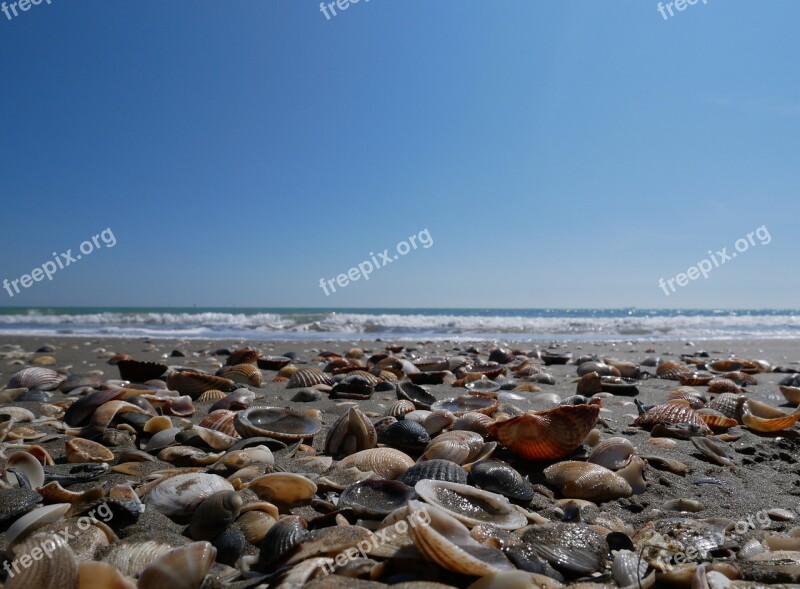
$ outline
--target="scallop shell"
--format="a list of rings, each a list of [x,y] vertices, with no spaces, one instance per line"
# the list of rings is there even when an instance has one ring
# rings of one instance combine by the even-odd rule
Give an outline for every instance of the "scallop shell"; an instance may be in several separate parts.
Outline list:
[[[257,387],[261,387],[263,383],[263,377],[258,367],[254,364],[239,364],[231,366],[226,366],[217,371],[216,376],[226,378],[240,384],[245,384]]]
[[[236,430],[234,423],[236,412],[228,410],[220,409],[212,412],[200,421],[199,426],[205,428],[221,432],[231,437],[240,438],[240,434]]]
[[[743,403],[748,399],[743,395],[736,395],[728,393],[723,393],[714,399],[708,404],[708,408],[719,412],[729,418],[736,419],[740,417]]]
[[[114,460],[114,454],[107,448],[101,444],[82,438],[73,438],[66,442],[66,458],[69,463],[108,462]]]
[[[331,377],[318,368],[303,368],[297,370],[289,379],[286,386],[286,389],[311,387],[317,385],[325,385],[332,386],[334,383]]]
[[[169,389],[178,391],[183,395],[189,395],[192,399],[196,399],[205,392],[209,390],[220,390],[227,391],[232,390],[235,384],[233,380],[199,372],[187,371],[171,372],[166,381],[167,385]]]
[[[174,589],[198,589],[201,585],[211,567],[214,563],[218,550],[208,542],[202,541],[189,544],[166,553],[151,563],[142,571],[137,584],[137,589],[161,589],[167,587]]]
[[[625,438],[619,437],[613,437],[602,441],[596,446],[592,450],[588,458],[588,462],[601,465],[611,470],[619,470],[628,464],[636,449],[630,441]]]
[[[501,551],[481,544],[472,538],[468,529],[456,519],[440,509],[413,500],[408,503],[405,514],[405,519],[410,522],[408,534],[417,549],[425,559],[435,563],[449,571],[474,576],[481,576],[515,569]]]
[[[22,370],[14,374],[6,387],[10,389],[21,388],[26,388],[32,390],[49,391],[57,388],[65,381],[67,377],[49,368],[37,367],[30,367]]]
[[[398,450],[390,448],[374,448],[355,453],[341,460],[337,465],[337,469],[345,469],[355,467],[362,471],[372,471],[379,477],[392,480],[396,479],[414,465],[414,460],[406,454]]]
[[[458,464],[448,460],[438,459],[434,459],[418,463],[413,466],[397,479],[405,484],[413,487],[418,482],[424,479],[438,480],[458,483],[463,484],[467,484],[467,472]]]
[[[708,387],[708,391],[712,393],[724,393],[741,394],[742,392],[741,388],[733,381],[725,378],[718,378],[709,383]]]
[[[147,381],[161,378],[169,367],[163,363],[139,361],[131,359],[125,359],[117,362],[117,366],[119,370],[121,379],[136,383],[143,383]]]
[[[515,454],[530,460],[551,460],[565,457],[577,449],[594,426],[601,408],[596,405],[576,405],[574,406],[564,406],[549,410],[529,413],[490,425],[489,433]]]
[[[187,473],[170,477],[158,483],[147,495],[145,501],[146,505],[171,518],[183,518],[192,514],[205,499],[216,492],[233,490],[233,486],[226,480],[218,475],[201,473]]]
[[[22,566],[16,574],[10,575],[5,587],[9,589],[28,589],[34,587],[38,589],[78,589],[78,562],[71,548],[63,538],[57,534],[36,533],[15,546],[15,555],[28,556],[29,567]],[[41,547],[46,545],[50,549],[47,553],[47,558],[41,558],[30,563],[30,554],[38,549],[41,556]]]
[[[254,407],[237,413],[234,420],[235,429],[243,438],[258,437],[268,437],[285,441],[297,441],[310,438],[321,430],[322,424],[320,420],[304,413],[287,409],[268,407]]]
[[[602,502],[631,496],[634,492],[630,484],[622,477],[607,468],[596,464],[574,461],[563,461],[544,469],[544,474],[549,484],[558,488],[565,497],[575,499],[583,499],[595,502]]]
[[[710,433],[710,430],[700,416],[690,407],[688,402],[683,400],[675,400],[654,407],[645,413],[641,415],[634,421],[634,425],[640,426],[646,428],[650,428],[658,424],[664,425],[675,424],[687,424],[698,429],[702,433]]]
[[[527,518],[510,504],[507,498],[502,495],[479,489],[471,486],[458,483],[425,479],[417,482],[414,488],[419,496],[428,503],[437,506],[462,523],[470,527],[481,525],[490,525],[502,529],[512,530],[525,526],[527,522]]]
[[[325,453],[332,456],[343,455],[349,455],[359,451],[373,448],[377,446],[378,435],[372,423],[361,411],[353,407],[334,423],[328,433],[325,444]]]

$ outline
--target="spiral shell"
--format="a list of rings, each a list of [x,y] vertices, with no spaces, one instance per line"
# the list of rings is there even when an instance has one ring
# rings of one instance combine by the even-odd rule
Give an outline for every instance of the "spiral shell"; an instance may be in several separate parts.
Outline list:
[[[311,387],[317,385],[325,385],[332,386],[334,383],[331,377],[318,368],[302,368],[293,373],[286,384],[286,389]]]
[[[600,408],[596,405],[575,405],[573,406],[562,406],[551,410],[528,413],[501,422],[497,422],[489,426],[489,434],[497,439],[513,453],[530,460],[552,460],[566,457],[580,446],[596,422]]]

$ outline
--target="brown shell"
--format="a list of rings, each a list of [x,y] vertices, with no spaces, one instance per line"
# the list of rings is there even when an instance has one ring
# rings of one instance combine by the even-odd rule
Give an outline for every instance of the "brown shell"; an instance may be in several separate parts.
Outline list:
[[[257,359],[257,364],[260,369],[277,371],[288,365],[292,362],[291,358],[284,356],[264,356]]]
[[[134,359],[130,355],[123,353],[117,353],[112,356],[108,359],[107,364],[112,365],[117,365],[118,362],[124,360],[129,360]]]
[[[743,424],[750,429],[754,431],[766,433],[781,431],[791,427],[800,420],[800,408],[791,414],[787,414],[778,409],[748,399],[742,406],[742,414],[741,419]]]
[[[66,458],[69,463],[107,462],[114,459],[114,454],[107,448],[101,444],[82,438],[72,438],[66,442]]]
[[[729,393],[723,393],[714,399],[708,404],[708,408],[717,411],[730,418],[738,419],[741,413],[741,405],[745,402],[746,398],[744,395],[737,395]]]
[[[738,384],[746,383],[752,385],[757,385],[758,381],[755,377],[748,373],[741,371],[728,372],[721,375],[721,378],[725,378],[733,381]]]
[[[211,389],[206,391],[198,397],[197,401],[200,402],[216,401],[227,397],[228,393],[214,389]]]
[[[688,386],[684,386],[668,393],[669,400],[684,400],[688,402],[691,408],[696,410],[705,407],[706,403],[706,400],[700,392]]]
[[[217,376],[227,378],[237,383],[244,384],[260,387],[263,383],[263,377],[258,367],[254,364],[243,363],[235,365],[223,367],[216,372]]]
[[[172,372],[167,378],[166,382],[169,389],[178,391],[184,395],[189,395],[193,399],[197,399],[202,393],[213,389],[225,391],[229,391],[233,389],[235,384],[233,380],[199,372],[187,371],[181,371],[179,372]]]
[[[131,359],[118,360],[116,364],[119,370],[121,379],[133,382],[142,383],[151,380],[158,379],[168,370],[168,365],[156,362],[151,362],[139,361]]]
[[[740,394],[742,391],[740,387],[736,383],[731,380],[723,378],[717,378],[709,384],[708,391],[712,393],[727,393]]]
[[[238,364],[255,364],[262,355],[260,351],[250,348],[241,349],[235,350],[231,353],[226,362],[226,365],[230,366],[234,366]]]
[[[278,440],[294,442],[312,437],[322,429],[322,423],[318,418],[311,415],[289,409],[270,407],[252,407],[235,413],[234,422],[235,429],[243,438],[256,437],[270,437]]]
[[[674,400],[667,403],[655,406],[645,413],[641,415],[634,421],[634,425],[649,428],[658,424],[666,425],[673,424],[689,424],[695,426],[701,431],[710,434],[710,430],[702,419],[690,406],[688,401],[682,400]]]
[[[714,360],[707,364],[709,370],[716,374],[721,374],[723,373],[737,371],[743,368],[743,366],[741,362],[733,360]]]
[[[714,375],[695,372],[691,372],[687,373],[680,373],[676,376],[681,385],[690,386],[702,386],[706,385],[714,379]]]
[[[290,378],[287,384],[287,389],[296,388],[301,388],[310,387],[321,384],[331,386],[334,384],[332,378],[321,370],[317,368],[303,368],[297,370]]]
[[[232,437],[239,438],[241,437],[234,427],[234,420],[236,412],[224,409],[220,409],[212,412],[199,422],[199,426],[224,433]]]
[[[359,376],[363,378],[372,386],[379,384],[381,380],[378,376],[360,369],[358,369],[347,372],[347,376]]]
[[[697,413],[712,430],[727,429],[738,425],[738,421],[712,409],[705,408],[697,410]]]
[[[659,378],[671,380],[677,380],[679,374],[691,372],[689,368],[683,365],[673,361],[667,361],[662,363],[657,367],[656,372],[657,377]]]
[[[399,450],[383,447],[363,450],[349,456],[337,463],[337,469],[344,469],[355,467],[363,471],[372,471],[380,477],[393,480],[403,474],[414,465],[414,459]]]
[[[532,460],[552,460],[566,457],[578,448],[596,423],[600,408],[596,405],[576,405],[572,406],[562,406],[551,410],[528,413],[489,426],[489,434],[497,439],[510,450],[521,457]]]
[[[800,404],[800,387],[790,386],[786,386],[782,385],[778,387],[782,394],[789,403],[796,404]]]

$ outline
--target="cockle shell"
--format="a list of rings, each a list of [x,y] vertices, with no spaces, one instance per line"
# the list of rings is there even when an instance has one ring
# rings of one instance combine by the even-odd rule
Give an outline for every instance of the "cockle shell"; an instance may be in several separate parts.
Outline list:
[[[742,391],[740,387],[733,381],[725,378],[717,378],[709,383],[708,388],[709,392],[718,394],[721,393],[725,393],[740,394]]]
[[[705,386],[715,378],[713,374],[698,372],[688,372],[686,373],[678,373],[677,378],[681,385],[690,386]]]
[[[184,518],[192,514],[205,499],[216,492],[234,490],[232,485],[226,480],[218,475],[201,473],[187,473],[170,477],[158,483],[147,495],[145,501],[146,505],[171,518]]]
[[[78,568],[79,589],[136,589],[136,585],[134,581],[124,576],[118,569],[107,563],[99,561],[90,561],[79,561]]]
[[[27,567],[23,566],[16,574],[10,575],[5,587],[9,589],[28,589],[32,588],[53,589],[78,589],[78,562],[72,550],[65,540],[59,534],[37,533],[18,543],[15,547],[15,555],[26,555],[30,563],[30,554],[38,548],[41,555],[41,547],[46,544],[50,548],[46,558],[35,560]]]
[[[263,377],[258,367],[254,364],[238,364],[231,366],[226,366],[217,371],[216,376],[229,379],[236,383],[251,385],[257,387],[261,387],[263,383]]]
[[[529,413],[490,425],[489,434],[497,439],[511,451],[521,457],[531,460],[551,460],[566,457],[579,447],[596,422],[601,407],[595,405],[576,405],[572,406],[564,406],[549,410]]]
[[[217,400],[223,399],[229,394],[219,390],[214,389],[210,389],[201,394],[197,399],[198,402],[219,401]]]
[[[413,487],[418,482],[424,479],[447,481],[465,484],[467,483],[467,473],[460,465],[451,461],[439,459],[435,459],[417,463],[413,466],[397,479],[405,484]]]
[[[641,415],[634,421],[634,425],[649,428],[659,424],[663,425],[676,424],[687,424],[696,428],[703,433],[710,433],[710,429],[701,418],[690,406],[688,401],[682,400],[674,400],[667,403],[655,406],[645,413]]]
[[[670,361],[660,363],[656,370],[656,374],[658,378],[673,380],[677,380],[679,374],[691,372],[689,368],[676,362]]]
[[[221,432],[229,436],[237,438],[241,438],[234,425],[234,420],[236,412],[228,410],[220,409],[212,412],[200,421],[199,426],[208,429]]]
[[[6,387],[10,389],[21,388],[26,388],[32,390],[49,391],[57,388],[65,381],[67,377],[49,368],[37,367],[30,367],[22,370],[14,374]]]
[[[372,471],[380,477],[394,480],[404,473],[414,464],[414,460],[402,451],[390,448],[374,448],[360,451],[345,458],[335,465],[339,469],[344,469],[355,467],[362,471]]]
[[[317,368],[304,368],[296,370],[291,376],[286,386],[286,389],[311,387],[317,385],[325,385],[332,386],[334,383],[332,378],[328,374]]]
[[[719,412],[709,408],[697,409],[697,413],[712,430],[722,429],[726,429],[737,426],[738,422],[736,419],[730,418]]]
[[[708,404],[708,408],[719,412],[729,418],[737,419],[741,416],[742,406],[747,399],[745,395],[736,395],[729,393],[723,393],[714,399]]]
[[[565,497],[600,502],[631,496],[633,492],[630,484],[623,478],[609,469],[596,464],[574,461],[565,461],[552,465],[544,470],[544,474],[549,484],[558,488]]]
[[[138,589],[160,589],[168,587],[172,589],[198,589],[205,578],[217,555],[217,549],[208,542],[195,542],[173,550],[161,556],[145,568],[139,578],[137,586]]]
[[[484,437],[488,435],[490,426],[493,422],[493,418],[483,413],[473,412],[466,412],[455,420],[449,428],[454,431],[461,430],[475,432]]]
[[[420,458],[420,462],[435,459],[442,459],[451,461],[461,465],[488,458],[497,446],[495,442],[485,443],[482,436],[475,432],[460,430],[445,432],[436,437],[428,444]]]
[[[589,462],[603,466],[611,470],[618,470],[627,465],[630,461],[631,457],[635,452],[635,448],[631,442],[625,438],[619,437],[613,437],[602,441],[596,446],[592,450],[588,458]]]
[[[309,534],[306,528],[306,522],[298,516],[289,516],[280,520],[269,529],[262,542],[257,564],[257,569],[263,572],[270,572],[278,565],[288,558],[301,544],[307,540]]]
[[[120,571],[125,576],[138,577],[146,567],[161,556],[173,551],[177,546],[168,542],[133,536],[112,544],[108,552],[102,560]],[[187,539],[181,537],[181,542]]]
[[[675,390],[668,393],[669,400],[684,400],[688,402],[691,408],[696,410],[704,407],[707,401],[701,392],[689,386],[682,386]]]

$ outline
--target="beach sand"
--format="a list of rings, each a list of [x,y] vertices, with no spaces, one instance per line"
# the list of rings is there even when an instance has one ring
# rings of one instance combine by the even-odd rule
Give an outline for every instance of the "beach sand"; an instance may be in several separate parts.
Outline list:
[[[740,426],[729,431],[742,434],[739,439],[728,444],[735,464],[731,467],[715,466],[702,456],[688,440],[678,440],[672,449],[650,444],[650,433],[632,425],[638,411],[631,397],[619,396],[603,400],[603,411],[597,427],[605,437],[622,436],[633,442],[639,454],[675,459],[686,465],[691,472],[683,476],[649,466],[646,472],[647,490],[642,494],[603,503],[599,510],[621,519],[634,530],[657,518],[672,516],[684,518],[727,518],[736,523],[761,510],[784,508],[798,517],[800,502],[800,438],[797,424],[789,430],[770,435],[756,434]],[[225,362],[225,356],[214,356],[214,350],[253,346],[267,355],[297,354],[297,366],[314,365],[320,351],[344,353],[352,347],[361,347],[367,355],[385,351],[388,341],[282,341],[166,340],[53,337],[1,337],[0,342],[0,385],[5,385],[13,373],[26,366],[33,357],[47,355],[57,358],[53,367],[73,374],[101,370],[105,379],[119,379],[118,367],[107,364],[108,353],[127,353],[137,359],[210,370],[209,357]],[[682,341],[588,342],[560,343],[559,351],[571,351],[575,357],[589,353],[638,363],[651,356],[677,360],[681,354],[695,354],[703,350],[712,358],[740,357],[766,360],[770,365],[800,370],[800,346],[797,341],[764,340],[760,341]],[[322,411],[324,428],[314,439],[314,447],[321,452],[327,429],[349,406],[326,396],[312,403],[292,402],[296,390],[287,390],[285,383],[267,382],[257,393],[256,405],[287,407],[301,410],[316,409]],[[482,352],[482,360],[498,342],[438,341],[398,342],[405,347],[400,356],[460,355],[473,345]],[[746,396],[791,412],[776,384],[785,374],[769,372],[756,375],[760,384],[746,387]],[[122,537],[141,532],[155,536],[169,532],[180,533],[184,527],[149,509],[137,524],[116,532]],[[543,392],[553,392],[564,398],[575,394],[576,365],[548,366],[547,370],[555,377],[556,385],[539,385]],[[680,386],[678,382],[654,378],[640,382],[638,397],[645,405],[666,402],[668,392]],[[502,448],[494,456],[506,460],[535,483],[544,483],[541,464],[518,459]],[[370,400],[358,401],[360,410],[382,415],[396,399],[389,393],[375,393]],[[680,498],[699,501],[703,509],[696,513],[667,512],[662,508],[667,501]],[[538,493],[529,508],[550,519],[557,519],[554,500]],[[426,387],[438,400],[467,393],[465,389],[441,385]],[[64,457],[64,439],[58,438],[42,444],[59,463]],[[523,410],[550,408],[529,400],[537,393],[521,393],[526,399],[513,403]],[[139,483],[129,476],[111,473],[102,481],[106,488],[112,483]],[[797,525],[797,521],[769,521],[769,531],[784,532]],[[528,351],[546,344],[503,342],[503,347]],[[15,361],[5,356],[15,344],[31,353]],[[195,423],[205,416],[211,403],[196,403]],[[18,403],[40,416],[40,403]],[[44,354],[32,353],[43,345],[54,346],[55,352]],[[315,515],[307,505],[294,511],[308,517]],[[91,489],[93,482],[71,486],[71,490]],[[762,529],[750,529],[743,537],[764,533]],[[264,370],[265,381],[271,381],[276,373]],[[448,581],[456,586],[464,586],[465,578]],[[257,547],[247,546],[246,554],[257,554]],[[718,484],[696,484],[706,479],[715,479]],[[5,528],[0,536],[0,547],[5,547]],[[448,584],[446,575],[431,575]],[[65,398],[58,392],[52,402]],[[171,356],[174,349],[186,356]]]

